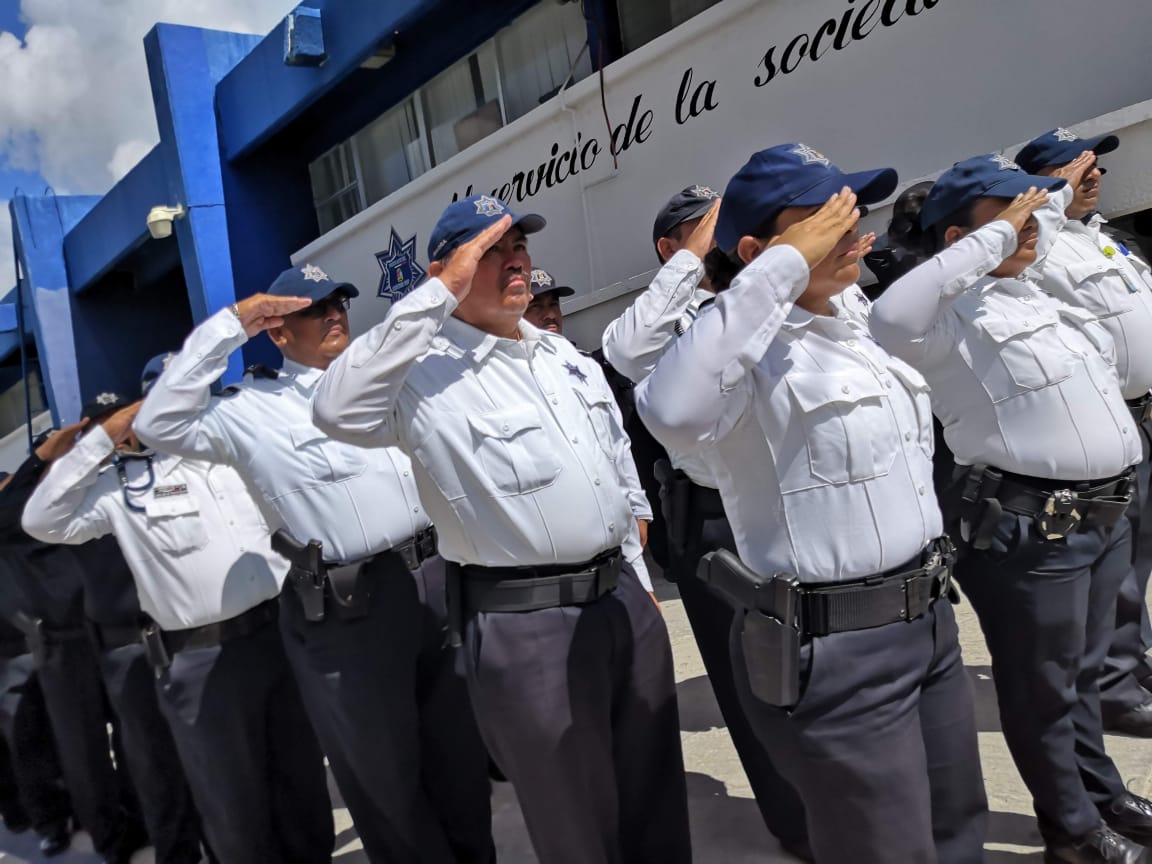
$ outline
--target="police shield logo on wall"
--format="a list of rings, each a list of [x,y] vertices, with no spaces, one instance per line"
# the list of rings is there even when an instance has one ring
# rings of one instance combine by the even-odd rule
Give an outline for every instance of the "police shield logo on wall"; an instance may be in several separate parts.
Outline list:
[[[382,272],[377,296],[395,302],[402,298],[420,283],[428,273],[416,260],[416,235],[403,242],[394,228],[390,228],[389,246],[386,250],[374,253]]]

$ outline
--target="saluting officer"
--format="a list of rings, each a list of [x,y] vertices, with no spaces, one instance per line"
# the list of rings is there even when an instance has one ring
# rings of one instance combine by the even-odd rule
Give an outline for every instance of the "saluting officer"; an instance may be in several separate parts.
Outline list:
[[[871,341],[857,299],[858,260],[875,238],[859,236],[857,201],[871,204],[888,196],[898,181],[892,168],[845,174],[809,145],[792,143],[755,153],[730,181],[719,206],[714,249],[706,259],[718,299],[666,351],[637,390],[638,409],[656,436],[675,452],[711,450],[721,494],[741,558],[713,552],[707,574],[742,610],[732,631],[734,677],[746,709],[774,763],[797,788],[807,810],[808,835],[817,863],[982,862],[986,809],[970,690],[962,665],[957,626],[948,594],[948,547],[932,485],[930,406],[922,377]]]
[[[734,686],[728,637],[735,617],[731,605],[695,577],[700,558],[710,550],[736,548],[712,467],[701,453],[671,452],[669,461],[657,462],[663,480],[661,497],[669,539],[670,561],[664,575],[676,582],[717,702],[765,823],[784,848],[803,858],[810,859],[803,806],[795,790],[778,773],[748,721]],[[704,258],[714,245],[713,235],[720,194],[698,183],[674,195],[658,212],[653,228],[653,243],[662,266],[649,286],[622,315],[608,324],[603,335],[603,353],[612,366],[637,383],[645,379],[674,340],[692,325],[702,308],[716,299],[705,273]]]
[[[531,272],[530,281],[531,298],[523,318],[538,329],[559,335],[563,334],[563,314],[560,302],[561,298],[572,296],[575,292],[573,288],[563,285],[557,285],[554,277],[548,271],[534,266]]]
[[[444,649],[443,564],[435,553],[435,535],[416,488],[408,458],[396,448],[368,451],[332,440],[312,423],[310,398],[324,371],[348,344],[348,304],[359,293],[352,284],[334,282],[319,267],[309,264],[287,268],[268,289],[218,312],[195,329],[147,398],[133,426],[142,441],[166,454],[231,464],[260,496],[271,524],[289,533],[280,540],[295,559],[281,598],[280,621],[284,643],[307,709],[368,856],[376,864],[447,862],[486,864],[493,856],[487,757],[470,712],[465,682],[454,668],[454,653]],[[210,395],[210,385],[225,371],[229,354],[264,330],[286,358],[279,373],[264,369],[219,399]]]
[[[47,543],[77,544],[110,534],[116,536],[132,571],[142,607],[155,625],[146,629],[144,645],[160,704],[180,754],[211,847],[220,864],[314,864],[332,855],[333,823],[322,756],[286,660],[276,623],[278,597],[288,563],[271,549],[269,528],[239,475],[229,466],[151,452],[120,452],[111,471],[104,467],[109,457],[132,438],[131,424],[140,407],[140,402],[119,409],[95,425],[68,454],[61,457],[27,503],[23,519],[24,530]],[[161,374],[166,355],[149,362],[143,373],[145,393]],[[158,774],[155,782],[173,783],[171,772]]]
[[[1028,278],[1026,270],[1045,255],[1064,221],[1064,209],[1096,157],[1087,151],[1050,178],[1028,175],[1007,157],[991,154],[964,160],[943,174],[923,198],[918,218],[892,237],[908,247],[934,256],[893,284],[873,306],[870,329],[880,343],[921,370],[932,387],[933,406],[957,465],[953,486],[944,499],[948,521],[967,548],[956,573],[978,616],[990,651],[1004,734],[1033,800],[1050,861],[1083,864],[1150,860],[1139,842],[1152,841],[1152,805],[1129,792],[1103,746],[1097,679],[1113,633],[1116,592],[1131,564],[1127,510],[1131,468],[1140,458],[1138,431],[1121,394],[1111,338],[1090,313],[1053,299]]]
[[[1116,628],[1100,679],[1101,705],[1105,728],[1152,738],[1152,694],[1141,681],[1152,681],[1152,665],[1146,655],[1152,644],[1146,596],[1152,565],[1152,501],[1149,497],[1152,393],[1152,269],[1103,228],[1106,222],[1097,210],[1103,168],[1093,165],[1075,188],[1064,214],[1069,218],[1040,267],[1040,287],[1065,303],[1085,309],[1097,317],[1114,341],[1121,392],[1133,414],[1133,421],[1140,434],[1143,456],[1138,468],[1129,515],[1132,527],[1133,567],[1122,584],[1117,597]],[[1116,150],[1120,141],[1114,134],[1086,140],[1061,127],[1036,138],[1022,149],[1015,159],[1026,173],[1049,176],[1087,151],[1099,156]]]
[[[691,860],[672,660],[668,636],[643,567],[637,524],[627,496],[618,410],[604,385],[587,374],[574,346],[521,320],[530,298],[531,263],[525,237],[545,225],[538,215],[514,216],[500,200],[480,194],[452,203],[441,216],[429,240],[430,280],[392,307],[387,316],[331,365],[313,396],[316,423],[336,437],[365,446],[398,446],[411,456],[421,494],[440,531],[440,547],[451,568],[449,603],[464,626],[464,661],[478,721],[490,753],[516,790],[541,864],[626,864]]]

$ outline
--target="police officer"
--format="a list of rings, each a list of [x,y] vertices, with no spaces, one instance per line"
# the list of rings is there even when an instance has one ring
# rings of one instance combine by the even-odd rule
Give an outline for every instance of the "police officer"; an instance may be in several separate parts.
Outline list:
[[[563,314],[560,302],[561,298],[571,296],[575,293],[573,288],[557,284],[553,276],[547,271],[540,268],[532,268],[530,280],[531,299],[523,318],[538,329],[559,335],[563,334]]]
[[[41,543],[28,536],[20,527],[23,508],[49,465],[71,447],[83,422],[56,430],[40,443],[0,491],[0,543],[5,577],[15,580],[28,605],[14,620],[25,636],[34,660],[59,753],[61,766],[79,824],[90,833],[95,850],[110,864],[127,864],[132,853],[146,844],[146,836],[136,813],[137,803],[126,773],[116,770],[110,752],[108,725],[113,723],[112,745],[119,745],[118,722],[109,711],[96,650],[90,640],[85,620],[84,571],[93,564],[77,549]],[[40,848],[58,853],[67,849],[67,832],[44,837]],[[127,761],[121,752],[116,761],[122,765]]]
[[[1152,269],[1121,242],[1108,235],[1097,207],[1103,169],[1095,164],[1077,185],[1065,213],[1068,219],[1041,265],[1039,286],[1064,302],[1094,314],[1112,338],[1116,352],[1116,367],[1122,394],[1133,414],[1133,422],[1140,433],[1143,451],[1129,515],[1132,527],[1133,568],[1123,581],[1117,599],[1116,628],[1100,681],[1101,705],[1105,728],[1152,738],[1152,696],[1141,680],[1152,680],[1152,666],[1146,653],[1152,646],[1146,595],[1152,564],[1152,500],[1149,496],[1152,398],[1152,351]],[[1041,135],[1022,149],[1015,159],[1027,173],[1047,176],[1088,151],[1098,156],[1114,151],[1120,143],[1114,134],[1086,140],[1061,127]]]
[[[810,859],[803,806],[794,789],[779,775],[741,708],[735,688],[728,642],[734,616],[731,605],[695,577],[700,558],[710,550],[736,548],[714,473],[703,454],[674,452],[669,462],[658,463],[664,482],[661,496],[670,543],[671,559],[664,575],[676,582],[718,704],[768,829],[780,840],[783,847],[803,858]],[[672,342],[689,328],[705,305],[715,298],[705,273],[703,259],[711,249],[720,196],[709,187],[697,184],[674,195],[658,212],[653,228],[653,241],[662,266],[650,285],[622,315],[608,324],[602,337],[605,358],[632,381],[643,381]]]
[[[707,264],[718,299],[666,352],[637,390],[638,409],[656,436],[673,452],[712,449],[717,479],[741,558],[713,552],[707,575],[733,598],[741,612],[732,628],[733,672],[740,697],[773,762],[798,791],[805,805],[810,840],[816,862],[981,861],[987,815],[970,689],[963,669],[954,614],[948,600],[948,547],[932,487],[930,411],[923,378],[870,341],[857,293],[858,263],[875,236],[858,236],[856,202],[873,203],[889,195],[898,181],[892,168],[846,174],[807,144],[791,143],[758,152],[733,176],[724,193]]]
[[[359,293],[352,284],[334,282],[317,266],[306,264],[285,270],[268,289],[218,312],[195,329],[147,398],[133,426],[141,439],[163,453],[232,464],[252,489],[259,490],[270,523],[288,532],[280,540],[295,558],[279,612],[282,637],[309,715],[370,860],[379,864],[453,862],[485,864],[493,855],[486,755],[470,712],[465,684],[444,644],[443,565],[435,553],[435,537],[404,454],[395,449],[369,451],[332,441],[311,422],[310,397],[326,367],[341,354],[348,341],[347,304]],[[213,398],[208,387],[225,371],[229,354],[264,330],[286,357],[282,371],[255,374],[222,398]]]
[[[583,358],[570,343],[521,321],[531,295],[526,235],[544,227],[537,215],[515,217],[499,199],[480,194],[455,202],[444,211],[430,236],[430,280],[392,307],[387,316],[331,365],[313,396],[316,422],[336,437],[365,446],[397,446],[410,455],[422,496],[439,529],[441,553],[452,565],[448,599],[465,634],[464,658],[476,717],[493,758],[516,789],[540,864],[633,864],[691,860],[671,650],[643,565],[638,530],[625,490],[618,412],[614,402],[582,368]]]
[[[118,447],[131,443],[131,422],[141,406],[136,402],[105,417],[56,465],[29,500],[22,520],[26,531],[44,542],[76,544],[109,534],[116,536],[132,570],[142,607],[155,625],[145,629],[145,646],[162,712],[173,735],[212,850],[221,864],[309,864],[329,858],[333,844],[333,824],[323,759],[286,660],[276,624],[277,600],[288,564],[271,549],[269,529],[238,474],[228,466],[150,452],[120,452],[111,471],[103,467]],[[152,359],[143,373],[145,391],[160,376],[168,354]],[[154,780],[171,783],[173,776],[161,774]]]
[[[1130,565],[1129,527],[1125,517],[1131,466],[1141,458],[1138,433],[1120,391],[1110,336],[1088,312],[1064,305],[1038,289],[1024,272],[1050,248],[1072,194],[1095,159],[1085,152],[1052,179],[1028,175],[1007,157],[992,154],[961,161],[938,179],[922,203],[918,230],[901,241],[935,256],[893,284],[872,308],[871,331],[879,342],[920,369],[932,387],[933,405],[957,464],[956,483],[945,501],[948,520],[967,547],[956,574],[979,617],[991,655],[1003,730],[1020,773],[1032,794],[1049,861],[1078,863],[1149,861],[1139,842],[1152,841],[1152,805],[1127,791],[1103,744],[1097,679],[1113,630],[1116,592]]]

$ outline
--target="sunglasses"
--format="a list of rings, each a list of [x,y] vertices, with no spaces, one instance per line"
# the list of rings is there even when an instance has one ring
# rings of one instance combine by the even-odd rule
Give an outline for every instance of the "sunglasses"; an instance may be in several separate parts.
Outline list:
[[[332,311],[349,311],[351,299],[344,294],[332,295],[315,302],[294,314],[307,319],[317,319],[325,317]]]

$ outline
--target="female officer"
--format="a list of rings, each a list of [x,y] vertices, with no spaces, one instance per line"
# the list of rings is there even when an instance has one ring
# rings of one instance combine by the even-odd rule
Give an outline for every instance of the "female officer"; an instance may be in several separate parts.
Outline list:
[[[814,858],[821,864],[902,862],[981,863],[987,811],[970,692],[962,668],[956,623],[947,600],[948,558],[932,482],[930,405],[922,376],[868,339],[865,304],[857,286],[859,259],[874,238],[858,236],[856,203],[873,203],[890,195],[898,179],[891,168],[846,175],[806,144],[785,144],[757,153],[731,180],[722,199],[715,234],[717,248],[705,260],[719,297],[670,348],[638,390],[638,408],[652,432],[671,450],[691,452],[713,447],[720,490],[744,568],[736,561],[728,572],[771,584],[766,602],[745,598],[732,637],[734,676],[750,720],[778,768],[803,797]]]
[[[1029,176],[1005,156],[984,155],[955,164],[924,194],[898,202],[898,211],[919,216],[891,238],[933,257],[893,284],[872,308],[871,331],[883,347],[917,367],[932,387],[933,405],[957,464],[953,487],[943,498],[949,526],[957,525],[965,548],[956,575],[978,614],[992,657],[1003,730],[1021,775],[1032,793],[1050,862],[1141,862],[1148,852],[1107,826],[1140,841],[1152,840],[1152,810],[1146,801],[1129,794],[1103,746],[1096,675],[1110,640],[1114,599],[1129,562],[1129,536],[1125,513],[1130,468],[1140,457],[1139,435],[1119,391],[1109,336],[1091,317],[1040,292],[1025,272],[1049,248],[1067,202],[1066,178],[1074,187],[1092,162],[1088,153],[1055,178]]]

